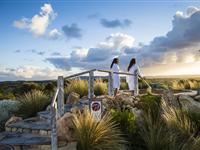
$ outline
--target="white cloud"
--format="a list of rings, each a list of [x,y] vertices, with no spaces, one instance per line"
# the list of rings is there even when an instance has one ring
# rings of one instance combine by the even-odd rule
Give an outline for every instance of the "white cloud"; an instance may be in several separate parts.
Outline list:
[[[23,18],[19,20],[15,21],[14,21],[13,25],[17,28],[22,29],[29,29],[27,30],[37,36],[41,36],[45,34],[47,28],[51,20],[53,20],[55,18],[56,14],[53,9],[51,5],[52,4],[44,4],[41,8],[41,10],[39,14],[34,15],[31,19],[27,18]]]
[[[49,38],[53,40],[56,40],[57,39],[62,35],[61,32],[58,31],[58,29],[54,29],[50,31],[48,35]]]
[[[41,80],[56,79],[58,76],[63,75],[63,76],[67,75],[72,74],[72,72],[63,70],[62,69],[46,67],[47,68],[43,68],[36,66],[25,66],[14,68],[6,68],[1,66],[0,69],[0,81],[5,80],[3,81],[8,80]]]

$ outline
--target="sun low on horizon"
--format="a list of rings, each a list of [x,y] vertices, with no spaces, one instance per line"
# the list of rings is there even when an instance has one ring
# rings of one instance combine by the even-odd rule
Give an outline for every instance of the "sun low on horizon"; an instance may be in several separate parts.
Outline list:
[[[115,57],[119,58],[120,63],[119,65],[121,70],[126,71],[131,58],[136,58],[138,64],[141,70],[143,76],[196,75],[200,75],[200,1],[192,1],[188,0],[178,1],[174,0],[162,1],[147,1],[127,0],[129,1],[113,0],[104,1],[98,0],[86,0],[80,1],[62,0],[12,1],[0,0],[0,49],[1,53],[0,66],[0,81],[23,80],[43,80],[54,79],[61,75],[67,76],[75,73],[94,68],[103,69],[109,69],[112,61]]]

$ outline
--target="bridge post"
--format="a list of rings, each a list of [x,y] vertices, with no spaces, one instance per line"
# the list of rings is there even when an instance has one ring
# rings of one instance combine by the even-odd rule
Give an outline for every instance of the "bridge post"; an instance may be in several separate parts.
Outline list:
[[[113,72],[109,72],[108,81],[108,92],[109,96],[112,96],[113,94]]]
[[[62,117],[64,113],[64,80],[63,76],[59,76],[57,82],[57,86],[59,90],[58,95],[58,102],[57,100],[58,107],[57,105],[58,111],[58,118]]]
[[[197,95],[200,95],[200,86],[197,90]]]
[[[135,83],[134,88],[135,88],[134,91],[134,96],[137,96],[139,94],[139,90],[138,85],[139,87],[138,80],[138,74],[136,73],[134,73],[134,85]]]
[[[88,87],[88,97],[90,101],[91,101],[94,96],[94,71],[90,71],[89,74]]]
[[[52,128],[51,135],[51,150],[57,150],[58,146],[57,133],[57,117],[56,113],[57,115],[57,110],[55,106],[51,107],[51,130]]]

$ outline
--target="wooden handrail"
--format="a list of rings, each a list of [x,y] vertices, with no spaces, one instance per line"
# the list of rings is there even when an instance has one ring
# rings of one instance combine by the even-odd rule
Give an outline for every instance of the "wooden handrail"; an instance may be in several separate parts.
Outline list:
[[[85,74],[86,74],[92,71],[96,71],[96,69],[91,69],[93,70],[90,70],[78,73],[65,77],[65,79],[67,79],[79,76]]]
[[[51,103],[51,107],[54,107],[56,102],[57,96],[58,96],[59,88],[57,88]]]
[[[114,72],[109,70],[103,70],[99,69],[96,71],[102,72],[111,73],[112,72],[113,74],[117,74],[128,75],[135,76],[135,74],[133,74],[126,72]]]

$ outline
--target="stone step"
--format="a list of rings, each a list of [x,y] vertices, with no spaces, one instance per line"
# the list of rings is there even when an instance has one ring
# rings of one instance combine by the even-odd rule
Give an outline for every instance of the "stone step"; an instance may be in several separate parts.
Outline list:
[[[10,132],[25,133],[29,133],[39,135],[50,136],[51,134],[51,126],[49,122],[42,120],[37,117],[33,118],[26,119],[15,123],[10,124],[5,127],[6,131]]]
[[[12,145],[16,146],[25,145],[49,145],[51,142],[51,138],[47,136],[46,136],[37,135],[28,133],[9,132],[5,131],[5,132],[0,133],[0,145]]]
[[[89,100],[84,100],[80,99],[78,103],[74,104],[65,104],[64,107],[64,111],[65,113],[70,112],[71,112],[71,108],[75,107],[82,108],[87,105],[89,105]],[[50,113],[52,112],[49,111],[40,111],[42,112],[38,112],[37,114],[39,118],[46,121],[50,123],[51,117]]]

